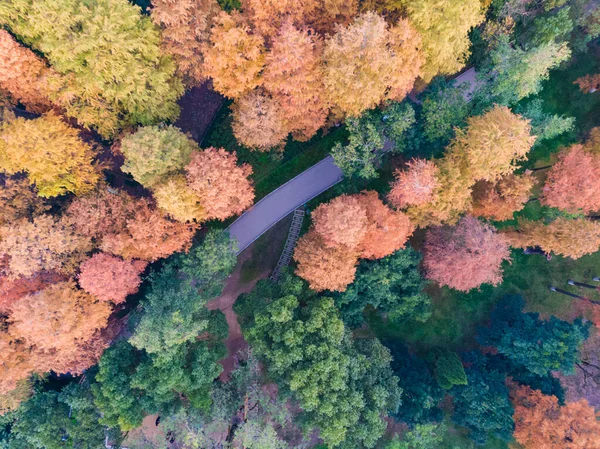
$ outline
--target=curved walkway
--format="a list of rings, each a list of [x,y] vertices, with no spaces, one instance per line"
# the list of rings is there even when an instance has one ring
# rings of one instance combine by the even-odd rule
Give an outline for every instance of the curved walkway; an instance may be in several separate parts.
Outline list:
[[[274,225],[293,211],[339,182],[343,176],[341,169],[335,164],[332,157],[329,156],[309,168],[275,190],[255,204],[227,228],[231,236],[238,241],[238,254],[246,248]]]

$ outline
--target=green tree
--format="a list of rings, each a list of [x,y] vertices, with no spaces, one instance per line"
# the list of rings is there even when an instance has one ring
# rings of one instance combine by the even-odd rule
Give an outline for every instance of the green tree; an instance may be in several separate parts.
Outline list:
[[[445,145],[454,135],[454,128],[464,126],[470,111],[469,103],[465,97],[464,86],[453,86],[452,82],[448,83],[441,77],[432,83],[425,95],[422,106],[423,132],[429,142],[441,141]]]
[[[513,407],[509,398],[509,390],[505,383],[506,376],[504,372],[494,367],[492,362],[484,356],[478,353],[469,353],[463,358],[469,367],[466,371],[468,381],[466,385],[456,386],[451,390],[453,396],[454,408],[452,419],[455,423],[470,429],[470,438],[478,444],[482,445],[486,443],[489,435],[493,435],[507,442],[511,440],[514,427],[513,418]]]
[[[554,42],[560,42],[565,40],[573,30],[575,24],[570,16],[570,7],[567,6],[555,12],[548,13],[538,17],[534,20],[531,29],[532,34],[531,43],[534,47]]]
[[[270,376],[286,390],[291,390],[304,410],[308,425],[319,428],[321,438],[331,447],[372,447],[385,430],[385,424],[380,417],[390,409],[394,409],[399,400],[398,381],[389,368],[391,357],[388,351],[376,340],[359,341],[353,344],[340,319],[331,298],[315,298],[302,308],[297,297],[288,295],[274,300],[255,316],[254,324],[244,333],[259,357],[266,360]]]
[[[345,176],[356,176],[368,179],[378,177],[376,169],[383,155],[386,150],[402,150],[406,133],[415,122],[415,113],[412,107],[403,103],[392,102],[387,108],[366,111],[359,118],[348,118],[345,123],[349,132],[349,141],[347,145],[337,143],[330,152],[335,162],[344,172]]]
[[[12,425],[11,432],[16,439],[26,443],[26,447],[41,449],[61,449],[68,447],[87,449],[98,449],[104,444],[104,427],[98,422],[100,415],[95,405],[88,385],[71,384],[63,389],[60,393],[55,391],[39,392],[26,402],[22,404],[16,415],[16,419]]]
[[[384,449],[432,449],[440,446],[443,441],[445,430],[446,432],[445,426],[436,424],[423,424],[421,425],[417,425],[411,430],[403,434],[402,439],[396,438],[386,445]]]
[[[572,131],[575,126],[575,118],[561,116],[544,112],[542,100],[537,98],[524,105],[519,104],[515,109],[515,112],[530,120],[532,128],[531,134],[536,136],[536,143],[545,140],[549,140],[562,134]]]
[[[383,343],[390,349],[393,359],[391,366],[399,381],[399,385],[403,392],[402,399],[394,416],[397,420],[405,422],[411,425],[439,421],[443,418],[443,412],[438,405],[444,397],[445,393],[433,376],[426,362],[416,355],[409,353],[408,349],[396,340],[390,340]]]
[[[102,413],[102,418],[98,419],[100,423],[110,427],[119,427],[124,432],[140,426],[146,413],[142,401],[147,405],[148,400],[143,391],[131,386],[131,379],[143,355],[125,340],[121,340],[106,350],[98,363],[99,370],[95,377],[96,383],[92,384],[92,390],[95,404]]]
[[[363,260],[358,267],[354,283],[348,287],[346,291],[335,295],[334,299],[344,321],[348,326],[360,326],[363,322],[363,310],[368,306],[373,308],[393,322],[409,319],[425,322],[431,314],[430,298],[423,290],[426,284],[419,271],[421,255],[409,246],[405,249],[399,250],[387,257],[377,260]]]
[[[467,385],[467,378],[460,357],[454,352],[446,350],[441,350],[435,355],[434,366],[434,376],[441,387],[447,390],[456,385]]]
[[[174,76],[175,66],[172,60],[161,53],[159,30],[152,23],[149,17],[142,16],[140,8],[125,0],[98,0],[91,2],[82,2],[78,0],[5,0],[0,6],[0,22],[22,41],[44,55],[56,71],[63,76],[58,79],[51,100],[65,108],[67,114],[77,119],[80,124],[97,129],[105,137],[112,137],[121,129],[129,125],[139,124],[147,125],[176,118],[179,112],[176,101],[183,92],[181,81]]]
[[[583,323],[580,318],[575,320],[571,323],[552,317],[548,320],[541,320],[538,313],[522,313],[525,303],[521,296],[506,296],[496,307],[491,315],[491,323],[490,327],[480,329],[477,336],[477,341],[484,346],[492,346],[514,363],[524,367],[531,372],[541,376],[547,375],[549,371],[559,370],[566,374],[572,372],[575,364],[578,360],[578,348],[588,336],[591,323]]]
[[[189,163],[192,151],[198,148],[195,142],[177,128],[170,126],[148,126],[139,128],[135,133],[125,136],[121,141],[120,149],[126,158],[121,170],[132,175],[135,180],[146,187],[153,187],[165,180],[165,177],[180,171]]]

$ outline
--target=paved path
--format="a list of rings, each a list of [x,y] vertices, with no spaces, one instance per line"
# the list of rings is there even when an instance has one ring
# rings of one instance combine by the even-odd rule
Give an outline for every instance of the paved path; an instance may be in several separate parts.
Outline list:
[[[343,176],[341,169],[335,165],[332,157],[328,156],[275,190],[255,204],[234,222],[229,226],[228,230],[231,236],[238,240],[238,254],[274,225],[294,210],[328,189],[340,181]]]

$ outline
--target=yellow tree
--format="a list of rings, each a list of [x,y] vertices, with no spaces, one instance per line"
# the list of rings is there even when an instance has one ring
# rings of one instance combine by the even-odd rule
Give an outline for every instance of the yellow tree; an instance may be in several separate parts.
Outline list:
[[[244,22],[241,16],[237,13],[228,14],[222,10],[215,19],[215,23],[212,28],[209,42],[203,46],[203,51],[206,76],[212,78],[215,89],[224,95],[231,98],[237,98],[261,84],[260,74],[264,66],[265,53],[263,39],[260,35],[252,34],[250,28]]]
[[[530,193],[535,183],[535,179],[529,172],[522,175],[516,175],[512,174],[504,177],[496,183],[485,181],[481,181],[476,184],[473,189],[473,200],[472,215],[500,221],[512,219],[514,213],[523,209],[530,196]]]
[[[8,255],[8,267],[9,277],[15,278],[20,276],[29,277],[40,271],[57,271],[63,273],[72,273],[88,251],[92,249],[91,238],[76,234],[72,227],[47,215],[41,215],[30,222],[26,219],[0,227],[0,255]]]
[[[203,64],[202,45],[208,41],[213,20],[220,8],[216,0],[152,0],[151,16],[154,23],[160,26],[162,30],[161,37],[161,48],[168,54],[172,56],[176,63],[178,72],[188,86],[200,85],[205,79]]]
[[[327,246],[320,235],[316,231],[312,230],[299,239],[293,256],[297,264],[296,274],[306,280],[309,284],[310,288],[316,291],[330,290],[335,291],[345,291],[347,285],[353,282],[358,261],[358,251],[354,249],[341,245],[333,247]]]
[[[206,212],[207,218],[223,220],[233,215],[239,214],[252,205],[254,198],[254,190],[248,177],[252,174],[252,167],[247,164],[237,165],[237,157],[235,153],[230,153],[223,149],[209,148],[193,154],[191,161],[186,168],[186,174],[189,187],[199,196],[202,206]]]
[[[328,105],[324,94],[323,75],[323,69],[321,60],[322,46],[315,36],[307,30],[299,30],[288,20],[273,39],[270,51],[266,58],[266,64],[263,76],[263,86],[278,103],[285,130],[292,133],[297,140],[308,140],[324,125],[328,112]]]
[[[509,239],[511,246],[524,248],[538,246],[548,253],[552,252],[573,259],[577,259],[585,255],[595,253],[600,247],[600,223],[583,218],[571,219],[560,217],[545,226],[544,223],[525,220],[520,221],[517,229],[507,229],[506,234]]]
[[[406,19],[400,21],[391,29],[382,17],[370,11],[357,17],[353,23],[345,28],[338,28],[336,34],[327,39],[324,52],[325,73],[324,80],[331,102],[347,115],[355,116],[367,109],[373,108],[386,98],[402,99],[411,88],[420,71],[422,57],[419,48],[421,39]]]
[[[43,197],[51,197],[71,192],[79,195],[91,191],[99,180],[99,173],[92,163],[94,153],[89,145],[81,140],[76,129],[70,126],[54,113],[49,113],[39,118],[31,120],[20,118],[4,123],[0,129],[0,169],[11,175],[25,170],[31,183],[36,185],[39,195]]]
[[[200,197],[188,186],[185,176],[181,175],[177,175],[170,178],[166,181],[153,189],[153,195],[160,209],[177,221],[188,222],[194,221],[199,222],[206,220],[207,216]]]
[[[423,47],[426,57],[421,76],[424,81],[428,83],[436,75],[452,74],[463,68],[469,55],[470,40],[468,34],[471,29],[483,21],[484,17],[481,6],[480,0],[412,0],[405,3],[409,19],[423,39]]]
[[[469,118],[466,130],[457,129],[455,138],[450,146],[450,153],[461,159],[463,163],[468,165],[468,174],[475,180],[495,181],[506,175],[510,174],[516,169],[515,162],[525,160],[527,154],[535,142],[535,136],[531,135],[530,121],[512,113],[506,106],[496,106],[490,111],[480,116]]]
[[[259,89],[257,89],[238,99],[234,104],[232,108],[232,115],[233,119],[232,126],[233,132],[238,142],[247,147],[260,151],[268,151],[273,148],[278,147],[282,147],[289,132],[284,123],[285,115],[281,108],[279,101],[269,96]]]
[[[47,111],[52,106],[48,96],[50,87],[48,81],[48,76],[55,75],[37,55],[14,40],[8,32],[0,29],[0,88],[8,92],[13,99],[22,103],[28,110],[39,113]]]

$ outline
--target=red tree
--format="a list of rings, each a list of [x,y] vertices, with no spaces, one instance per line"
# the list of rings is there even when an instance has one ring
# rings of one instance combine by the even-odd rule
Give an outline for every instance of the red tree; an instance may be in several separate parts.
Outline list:
[[[319,234],[326,246],[333,247],[342,245],[353,249],[357,247],[363,239],[367,230],[368,221],[365,208],[356,196],[343,195],[333,199],[328,203],[321,204],[313,211],[312,218],[315,232]]]
[[[80,273],[78,278],[80,287],[90,294],[103,301],[109,301],[117,304],[125,301],[128,295],[136,293],[141,282],[140,275],[146,267],[147,263],[143,261],[125,261],[117,257],[103,253],[98,253],[93,256],[81,264],[80,269]]]
[[[423,251],[424,255],[423,264],[427,278],[460,291],[468,291],[485,283],[496,285],[502,281],[502,274],[501,265],[503,261],[510,260],[510,249],[506,238],[502,235],[497,234],[494,228],[490,225],[482,223],[472,216],[466,216],[454,227],[444,226],[431,229],[427,233]]]
[[[559,160],[549,171],[541,200],[542,204],[559,208],[571,213],[576,213],[581,211],[585,213],[600,210],[600,157],[585,151],[583,145],[575,145],[560,153]]]
[[[376,191],[364,191],[357,197],[365,209],[368,222],[367,229],[360,245],[361,253],[360,258],[377,259],[388,256],[397,250],[403,247],[414,230],[414,227],[407,216],[401,212],[393,211],[383,204]]]
[[[526,449],[591,449],[600,447],[600,417],[585,399],[559,406],[557,397],[544,395],[538,390],[533,390],[527,386],[520,386],[510,394],[514,404],[515,440]]]

